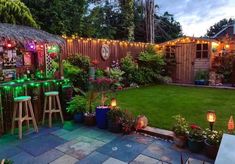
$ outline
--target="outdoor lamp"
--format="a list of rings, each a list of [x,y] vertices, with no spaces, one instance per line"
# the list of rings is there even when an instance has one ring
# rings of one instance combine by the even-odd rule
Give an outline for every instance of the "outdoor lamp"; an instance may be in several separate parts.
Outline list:
[[[113,110],[117,105],[117,102],[115,98],[112,98],[111,101],[111,106]]]
[[[207,113],[207,121],[209,122],[211,131],[213,130],[213,125],[216,120],[216,116],[215,111],[209,110]]]
[[[228,122],[228,132],[232,132],[234,129],[234,123],[233,116],[230,116],[230,118]]]

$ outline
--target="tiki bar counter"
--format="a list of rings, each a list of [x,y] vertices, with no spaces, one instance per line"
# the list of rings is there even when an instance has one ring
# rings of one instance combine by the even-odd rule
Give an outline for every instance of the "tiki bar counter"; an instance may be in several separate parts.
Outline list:
[[[64,40],[59,37],[40,30],[28,27],[15,25],[5,24],[0,23],[0,135],[10,130],[12,126],[12,120],[15,118],[15,127],[18,121],[14,116],[19,114],[12,112],[17,108],[21,109],[21,115],[27,113],[31,103],[31,105],[37,125],[41,122],[43,114],[43,107],[45,92],[56,91],[61,99],[63,87],[69,83],[69,80],[63,78],[63,74],[61,66],[61,50],[64,45]],[[23,103],[28,100],[31,99],[29,105]],[[27,109],[25,112],[24,107]],[[18,105],[18,107],[14,107]],[[23,105],[23,112],[22,110]]]

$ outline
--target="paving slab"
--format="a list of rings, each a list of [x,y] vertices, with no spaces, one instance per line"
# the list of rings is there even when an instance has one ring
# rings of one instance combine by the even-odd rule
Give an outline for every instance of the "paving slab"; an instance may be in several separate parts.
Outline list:
[[[34,156],[37,156],[46,152],[53,148],[66,142],[67,141],[63,139],[53,135],[47,134],[49,135],[45,135],[38,137],[33,138],[30,140],[28,140],[24,142],[21,142],[18,146],[18,147],[31,154]]]
[[[99,152],[107,155],[125,162],[130,162],[136,158],[147,146],[148,145],[138,143],[124,138],[118,138],[106,144],[102,147],[97,150]]]
[[[54,161],[49,164],[74,164],[79,161],[75,158],[68,155],[64,155]]]
[[[109,158],[104,162],[102,163],[104,164],[127,164],[127,163],[114,158]]]
[[[83,159],[76,163],[79,164],[77,163],[82,164],[91,164],[91,163],[93,164],[98,163],[96,164],[101,163],[102,163],[110,157],[108,156],[103,154],[95,151],[96,152],[93,152]]]

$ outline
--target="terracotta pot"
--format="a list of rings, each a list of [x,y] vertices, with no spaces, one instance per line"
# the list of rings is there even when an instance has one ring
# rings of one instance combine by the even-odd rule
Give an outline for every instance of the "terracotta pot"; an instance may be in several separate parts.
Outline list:
[[[189,136],[188,141],[188,147],[191,152],[198,153],[202,150],[204,145],[204,141],[202,140],[197,140],[191,139]]]
[[[208,157],[212,159],[215,159],[217,155],[219,147],[218,145],[212,145],[207,142],[207,140],[204,141],[205,145],[205,152]]]
[[[176,146],[180,148],[182,148],[186,146],[187,142],[187,137],[185,136],[177,136],[175,135],[173,139]]]
[[[95,126],[96,124],[96,119],[95,115],[85,115],[84,118],[84,124],[88,126]]]

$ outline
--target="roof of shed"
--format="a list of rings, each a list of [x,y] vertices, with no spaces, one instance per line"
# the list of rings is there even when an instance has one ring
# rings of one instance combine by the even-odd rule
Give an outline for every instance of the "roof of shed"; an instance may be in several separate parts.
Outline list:
[[[179,38],[178,38],[164,42],[159,44],[160,46],[163,45],[173,43],[171,42],[178,43],[184,41],[190,40],[189,41],[193,40],[194,42],[198,41],[213,42],[218,42],[214,39],[201,37],[194,37],[184,36]]]
[[[62,46],[63,45],[65,44],[65,40],[62,37],[55,35],[49,33],[41,30],[26,26],[9,24],[5,23],[0,23],[0,38],[11,39],[23,44],[28,41],[34,41],[46,43],[54,43]]]

